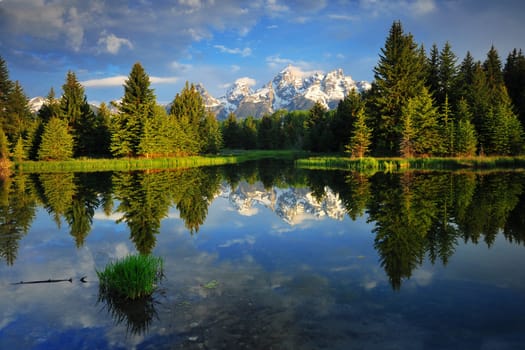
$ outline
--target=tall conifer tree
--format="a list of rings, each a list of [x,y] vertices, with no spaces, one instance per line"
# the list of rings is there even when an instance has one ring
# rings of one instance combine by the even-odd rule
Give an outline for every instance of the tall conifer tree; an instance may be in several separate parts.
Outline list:
[[[3,127],[10,142],[14,144],[20,137],[24,135],[32,120],[27,98],[20,83],[16,80],[8,97],[6,115]]]
[[[97,125],[96,116],[89,104],[83,87],[77,79],[74,72],[69,71],[66,76],[66,81],[62,87],[63,91],[60,101],[63,116],[68,124],[68,131],[72,134],[74,141],[74,156],[82,156],[91,155],[97,153],[99,140],[97,140]]]
[[[352,157],[357,157],[361,158],[365,156],[368,152],[371,141],[371,132],[370,128],[366,125],[366,117],[364,113],[364,108],[360,108],[355,117],[352,134],[350,138],[349,143],[346,147],[346,151],[351,154]]]
[[[414,155],[433,155],[440,152],[441,148],[441,139],[439,133],[438,112],[436,107],[434,107],[432,98],[426,87],[423,87],[420,93],[409,100],[407,104],[403,108],[403,118],[410,118],[411,147]],[[407,133],[407,124],[405,120],[405,126],[401,140],[404,140],[404,134]]]
[[[7,105],[8,97],[10,93],[13,86],[12,82],[9,78],[9,73],[6,61],[0,56],[0,117],[2,121],[5,116]]]
[[[137,62],[134,65],[124,85],[124,95],[122,101],[119,106],[119,111],[114,119],[113,128],[113,133],[111,139],[111,153],[117,156],[137,156],[140,152],[139,147],[141,139],[143,135],[145,120],[152,118],[155,112],[156,98],[153,89],[150,88],[150,82],[149,78],[141,64]]]
[[[510,97],[518,115],[521,123],[525,126],[525,57],[521,50],[514,49],[508,56],[503,72],[505,84],[507,88],[509,96]]]
[[[455,96],[455,88],[457,76],[457,57],[453,52],[450,43],[447,41],[440,53],[439,58],[439,64],[438,75],[439,87],[437,92],[434,96],[436,100],[437,105],[441,106],[445,103],[445,99],[451,99],[452,103],[456,100]]]
[[[425,83],[425,57],[413,38],[412,34],[405,34],[400,21],[395,21],[392,26],[384,46],[381,50],[380,59],[374,70],[374,81],[372,87],[372,102],[375,113],[373,117],[374,143],[378,152],[390,155],[399,154],[399,143],[402,132],[402,110],[411,98],[419,94]]]
[[[439,89],[439,50],[437,44],[434,43],[430,49],[429,58],[427,62],[427,85],[430,91],[434,96],[438,93]]]

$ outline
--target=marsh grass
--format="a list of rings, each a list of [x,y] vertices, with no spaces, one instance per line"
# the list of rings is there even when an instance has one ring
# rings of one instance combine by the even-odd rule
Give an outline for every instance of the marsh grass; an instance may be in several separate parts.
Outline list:
[[[314,169],[326,169],[353,170],[361,172],[370,173],[381,171],[390,172],[411,169],[446,170],[471,169],[486,169],[505,168],[520,169],[525,168],[525,157],[521,156],[517,157],[501,157],[496,156],[492,157],[446,158],[432,157],[434,158],[374,158],[370,157],[364,158],[330,157],[311,157],[296,160],[296,165],[301,168]]]
[[[149,296],[154,292],[156,285],[163,277],[163,259],[149,255],[130,255],[120,260],[110,263],[101,271],[96,270],[99,280],[99,289],[102,296],[106,295],[114,297],[132,300]]]
[[[225,150],[220,155],[193,156],[162,158],[130,158],[108,159],[92,159],[88,158],[63,161],[25,161],[16,163],[16,169],[27,173],[36,172],[56,172],[73,171],[86,172],[109,171],[148,170],[149,169],[166,169],[185,168],[231,164],[252,160],[268,158],[285,159],[295,159],[303,153],[292,150],[255,150],[251,151]]]

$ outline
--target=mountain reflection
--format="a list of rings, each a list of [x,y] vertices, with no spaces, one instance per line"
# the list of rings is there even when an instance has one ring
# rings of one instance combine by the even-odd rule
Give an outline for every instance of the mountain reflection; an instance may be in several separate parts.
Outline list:
[[[108,216],[114,213],[129,227],[130,239],[141,254],[149,254],[155,246],[162,222],[170,208],[176,208],[189,234],[197,234],[201,226],[205,224],[209,206],[219,196],[228,199],[234,209],[245,215],[253,215],[258,204],[268,208],[290,225],[298,224],[304,217],[342,219],[346,216],[353,220],[365,216],[373,226],[374,244],[393,289],[398,289],[425,260],[446,265],[460,242],[477,244],[483,243],[490,247],[500,232],[508,241],[520,244],[525,243],[525,195],[524,190],[525,176],[519,172],[416,172],[363,174],[355,172],[299,170],[288,163],[280,161],[260,161],[229,166],[158,171],[106,173],[70,173],[27,175],[15,175],[2,181],[0,188],[0,258],[11,266],[16,259],[19,242],[29,229],[39,206],[44,207],[59,228],[65,222],[77,247],[81,247],[91,231],[95,211],[100,208]]]

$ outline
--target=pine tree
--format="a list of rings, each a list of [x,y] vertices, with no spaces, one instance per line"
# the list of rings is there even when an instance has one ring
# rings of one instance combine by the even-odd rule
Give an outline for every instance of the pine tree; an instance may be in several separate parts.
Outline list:
[[[435,96],[438,92],[440,87],[439,80],[439,67],[440,69],[439,60],[439,51],[438,46],[434,43],[430,49],[429,58],[427,61],[427,85],[431,93]]]
[[[8,179],[11,174],[10,168],[11,166],[9,147],[9,145],[7,137],[3,130],[0,127],[0,179]]]
[[[72,71],[68,71],[66,77],[66,81],[62,87],[63,93],[60,102],[63,117],[68,121],[68,128],[74,139],[74,156],[84,156],[97,153],[99,140],[97,138],[97,121],[95,115],[87,101],[84,89]]]
[[[485,142],[485,138],[482,125],[491,107],[491,96],[488,88],[486,75],[479,61],[475,66],[474,73],[472,79],[470,99],[467,99],[471,111],[473,115],[472,121],[478,133],[478,135],[481,148]]]
[[[8,96],[7,103],[6,114],[4,119],[4,123],[2,126],[11,144],[14,144],[19,137],[23,135],[32,119],[28,104],[28,100],[24,92],[22,87],[17,80],[14,84],[12,89]]]
[[[163,147],[163,130],[166,125],[162,119],[166,119],[168,117],[164,114],[156,113],[150,118],[144,120],[143,131],[142,137],[141,137],[138,149],[139,154],[143,155],[147,158],[153,157],[165,153]],[[156,112],[160,112],[157,109]]]
[[[405,139],[405,134],[408,134],[411,147],[414,155],[431,155],[439,153],[441,141],[439,135],[438,112],[434,106],[432,98],[426,87],[423,87],[420,94],[410,99],[407,104],[403,109],[403,114],[404,118],[408,118],[408,127],[405,120],[402,140],[402,144]]]
[[[72,158],[74,143],[73,136],[68,131],[67,121],[54,117],[49,120],[44,127],[41,143],[38,152],[38,156],[39,160],[66,160]]]
[[[149,78],[141,64],[137,62],[134,65],[124,85],[124,95],[122,101],[119,106],[119,111],[112,126],[111,149],[112,154],[116,156],[135,156],[139,155],[139,145],[142,137],[145,120],[153,117],[156,103],[156,98],[153,89],[150,88],[150,82]]]
[[[38,112],[38,117],[42,122],[47,123],[50,119],[54,117],[59,118],[63,118],[59,100],[56,97],[55,92],[53,88],[51,88],[42,107]]]
[[[332,132],[335,137],[334,142],[337,150],[344,150],[353,132],[354,123],[358,112],[365,107],[365,103],[361,97],[361,95],[356,89],[352,89],[338,105],[334,117],[332,125]]]
[[[329,128],[326,118],[327,111],[323,104],[318,101],[312,107],[309,111],[309,117],[306,122],[307,138],[305,146],[307,150],[316,151],[325,151],[325,145],[326,146],[323,142],[324,140],[328,141],[328,136],[326,132]],[[263,128],[262,120],[260,126],[259,124],[259,129]]]
[[[505,84],[503,77],[503,72],[500,58],[496,50],[493,45],[487,54],[487,58],[483,64],[483,70],[485,73],[485,77],[491,105],[495,106],[499,104],[504,100],[507,93],[502,91]]]
[[[222,146],[222,135],[219,124],[215,116],[211,111],[207,111],[204,119],[201,124],[201,132],[206,141],[202,150],[204,153],[215,154],[221,150]]]
[[[395,21],[392,26],[385,43],[385,47],[381,49],[380,59],[374,70],[374,80],[371,94],[372,106],[374,114],[372,127],[374,131],[374,143],[378,152],[390,155],[399,154],[399,143],[402,131],[402,110],[407,104],[409,99],[417,95],[425,84],[425,57],[415,42],[411,34],[404,34],[401,22]]]
[[[460,100],[462,96],[469,104],[472,100],[472,85],[474,80],[474,76],[476,68],[476,63],[473,58],[470,52],[468,50],[465,57],[459,66],[458,71],[455,90],[457,95]]]
[[[22,137],[19,137],[14,148],[13,153],[13,157],[15,161],[19,163],[22,161],[26,160],[27,158],[24,146],[24,141]]]
[[[509,96],[510,97],[518,115],[520,121],[522,125],[525,125],[525,57],[523,54],[521,48],[518,52],[515,48],[508,56],[503,72],[505,84],[507,88]]]
[[[450,156],[454,154],[455,150],[455,123],[454,119],[449,102],[448,95],[445,95],[445,99],[442,105],[440,113],[440,124],[441,138],[443,142],[441,143],[439,153],[446,156]]]
[[[472,115],[469,109],[467,101],[463,98],[458,103],[456,115],[457,117],[457,123],[455,137],[455,155],[463,157],[468,156],[466,157],[474,156],[476,153],[477,139],[474,125],[471,123]]]
[[[93,151],[97,154],[104,155],[110,155],[111,137],[112,114],[107,105],[103,101],[99,106],[96,117],[96,125],[95,136],[92,138],[96,141],[96,145]]]
[[[203,122],[206,117],[206,111],[202,97],[193,84],[186,82],[185,86],[181,92],[176,95],[172,103],[170,112],[170,116],[175,119],[181,133],[181,138],[186,141],[181,146],[184,153],[189,154],[197,154],[202,151],[207,141],[206,130],[202,130]]]
[[[371,132],[370,128],[366,124],[366,118],[364,112],[364,108],[361,108],[357,113],[354,123],[352,135],[351,135],[349,144],[346,147],[346,151],[351,154],[352,157],[357,157],[361,158],[365,156],[368,152],[371,141]]]
[[[437,106],[441,106],[445,103],[445,99],[451,98],[453,103],[455,100],[455,88],[457,76],[457,66],[456,68],[457,59],[456,55],[452,51],[450,43],[447,41],[440,53],[439,58],[439,65],[438,76],[439,86],[437,92],[434,96],[435,97]]]
[[[10,155],[9,149],[9,145],[7,137],[4,131],[0,127],[0,159],[3,160],[9,159]]]
[[[233,112],[228,114],[227,118],[222,124],[222,132],[224,143],[225,148],[241,148],[241,141],[240,128],[237,121],[235,114]],[[256,141],[256,134],[255,139]]]
[[[0,117],[1,125],[4,125],[4,120],[6,116],[8,103],[8,98],[11,91],[13,87],[13,83],[9,78],[9,72],[5,61],[0,55]]]
[[[257,133],[258,125],[256,120],[251,116],[249,116],[243,120],[240,129],[240,134],[241,146],[246,149],[255,149],[257,146]]]
[[[489,116],[493,118],[489,123],[492,122],[493,126],[488,135],[488,144],[492,147],[486,152],[502,155],[520,154],[523,149],[523,128],[512,108],[510,98],[505,97],[505,100],[498,104],[494,109],[493,113]]]
[[[406,158],[411,158],[415,154],[415,150],[414,146],[416,135],[416,131],[414,128],[412,118],[412,114],[405,114],[403,120],[403,124],[402,135],[400,143],[400,155]]]

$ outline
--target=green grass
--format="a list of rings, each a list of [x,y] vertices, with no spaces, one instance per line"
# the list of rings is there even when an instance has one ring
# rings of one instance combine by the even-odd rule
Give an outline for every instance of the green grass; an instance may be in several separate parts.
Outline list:
[[[232,164],[246,161],[267,158],[294,159],[301,153],[291,150],[263,150],[245,151],[227,150],[218,155],[159,158],[130,158],[108,159],[76,159],[64,161],[24,161],[15,164],[17,170],[28,173],[35,172],[53,172],[76,171],[82,172],[143,170],[152,169],[171,169]]]
[[[314,169],[327,169],[354,170],[362,172],[391,171],[399,171],[411,169],[446,170],[469,169],[483,169],[506,168],[521,169],[525,168],[525,157],[521,156],[511,157],[496,156],[492,157],[446,158],[435,157],[431,158],[374,158],[370,157],[359,159],[344,157],[311,157],[296,160],[296,165],[301,168]]]
[[[426,158],[380,158],[368,157],[357,159],[340,156],[327,156],[309,157],[310,153],[293,150],[224,150],[218,155],[159,158],[131,158],[109,159],[77,159],[65,161],[24,161],[15,164],[17,170],[28,173],[35,172],[58,172],[77,171],[81,172],[100,171],[120,171],[158,169],[170,169],[233,164],[253,160],[268,158],[296,160],[297,167],[313,169],[331,169],[354,170],[364,172],[387,171],[397,171],[409,169],[447,169],[451,170],[468,168],[475,169],[516,168],[525,168],[525,156],[510,157],[494,156],[459,158],[442,158],[438,157]]]
[[[100,294],[104,294],[127,299],[134,299],[149,296],[154,292],[157,283],[162,278],[163,272],[163,262],[161,258],[156,257],[149,255],[132,255],[108,264],[103,271],[96,271],[99,279]]]

